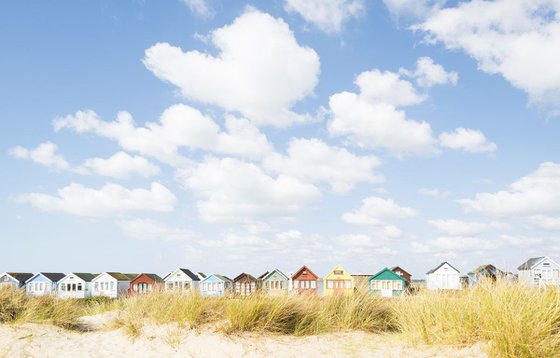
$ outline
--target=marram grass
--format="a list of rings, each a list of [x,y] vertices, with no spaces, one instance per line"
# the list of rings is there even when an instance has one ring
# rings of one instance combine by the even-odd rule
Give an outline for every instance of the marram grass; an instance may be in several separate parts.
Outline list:
[[[187,327],[197,329],[208,324],[228,334],[242,332],[271,333],[295,335],[306,335],[348,330],[357,330],[375,333],[398,332],[407,340],[418,343],[463,346],[483,342],[489,344],[491,354],[496,357],[560,357],[560,292],[559,288],[533,289],[505,282],[482,282],[476,287],[456,292],[438,292],[422,291],[415,295],[386,299],[357,294],[351,297],[304,297],[294,296],[272,297],[258,295],[242,298],[204,298],[198,295],[162,292],[111,301],[98,299],[82,300],[62,300],[52,297],[28,298],[20,291],[0,289],[0,323],[21,323],[25,322],[48,323],[71,329],[78,327],[78,317],[113,310],[120,311],[114,325],[121,327],[132,337],[138,336],[145,324],[169,324],[180,329]]]

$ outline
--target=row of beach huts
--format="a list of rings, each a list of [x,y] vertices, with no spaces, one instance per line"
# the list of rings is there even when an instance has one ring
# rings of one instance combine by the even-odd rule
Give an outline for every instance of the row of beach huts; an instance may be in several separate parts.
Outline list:
[[[85,273],[54,273],[40,272],[35,274],[18,272],[6,272],[0,275],[0,288],[9,286],[18,289],[23,289],[28,296],[57,295],[62,298],[110,297],[115,298],[130,295],[143,294],[159,290],[188,292],[198,292],[203,296],[245,296],[260,292],[273,296],[292,294],[329,296],[336,295],[350,295],[358,291],[386,297],[399,296],[408,291],[413,291],[422,286],[430,290],[456,290],[475,285],[481,279],[518,281],[532,287],[553,286],[560,286],[560,266],[547,256],[531,258],[518,267],[518,274],[503,271],[490,264],[481,266],[464,276],[448,262],[444,262],[427,272],[425,280],[413,280],[410,274],[401,267],[385,268],[375,274],[351,274],[340,265],[336,266],[322,279],[306,266],[288,275],[277,269],[268,271],[257,277],[244,272],[233,279],[219,274],[207,275],[201,272],[195,272],[185,268],[179,268],[162,277],[152,273],[131,274],[115,272],[104,272],[99,274]]]

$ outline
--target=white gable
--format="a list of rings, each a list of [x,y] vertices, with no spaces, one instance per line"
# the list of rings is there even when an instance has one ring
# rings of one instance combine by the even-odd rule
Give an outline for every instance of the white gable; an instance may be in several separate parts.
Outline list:
[[[100,274],[93,279],[92,282],[97,282],[101,281],[105,282],[108,281],[112,281],[117,282],[117,279],[107,273],[104,273]]]
[[[71,273],[67,275],[62,279],[61,278],[60,283],[65,283],[70,282],[68,283],[78,282],[85,283],[85,281],[72,273]]]
[[[182,281],[180,282],[187,281],[193,281],[190,277],[179,268],[178,268],[166,277],[165,277],[164,281]]]
[[[534,270],[536,269],[551,268],[560,268],[560,265],[551,259],[547,257],[545,257],[531,268]]]
[[[458,273],[460,272],[447,263],[444,263],[444,264],[432,273],[432,274],[453,273]]]
[[[10,275],[7,273],[3,273],[5,274],[0,275],[0,283],[13,282],[18,283],[18,281]]]

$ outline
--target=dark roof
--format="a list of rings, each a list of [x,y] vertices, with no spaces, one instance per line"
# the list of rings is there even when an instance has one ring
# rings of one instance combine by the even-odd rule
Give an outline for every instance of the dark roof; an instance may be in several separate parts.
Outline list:
[[[266,272],[260,275],[257,279],[261,280],[270,273],[268,272],[270,271],[266,271]]]
[[[128,277],[131,280],[137,277],[140,274],[132,273],[124,273],[124,275]]]
[[[80,278],[86,282],[90,282],[97,276],[96,274],[86,273],[72,273],[76,276]]]
[[[530,269],[536,264],[540,261],[546,257],[534,257],[536,258],[531,258],[518,267],[518,270],[528,270]]]
[[[394,266],[396,267],[392,267],[391,269],[394,273],[396,269],[397,271],[397,269],[409,275],[409,276],[413,276],[411,274],[399,266]]]
[[[436,271],[441,267],[446,264],[450,266],[452,268],[458,272],[460,271],[458,270],[451,265],[447,262],[444,262],[442,263],[435,268],[432,269],[427,272],[426,274],[430,274]]]
[[[144,275],[152,279],[153,281],[158,282],[162,282],[163,280],[159,275],[151,273],[144,273]],[[138,275],[139,276],[142,274]]]
[[[241,274],[237,276],[232,280],[235,282],[239,280],[244,277],[248,277],[249,279],[253,281],[257,281],[257,278],[249,274],[245,273],[241,273]]]
[[[197,274],[199,277],[199,278],[203,279],[207,277],[207,275],[202,272],[197,272]]]
[[[212,274],[216,277],[223,281],[228,281],[232,282],[232,280],[226,276],[218,274]]]
[[[119,281],[129,281],[132,279],[127,275],[129,274],[125,274],[118,272],[105,272],[109,275]]]
[[[39,274],[41,274],[53,282],[57,282],[59,281],[66,276],[64,273],[46,273],[42,272]]]
[[[23,283],[32,277],[33,277],[33,274],[31,273],[12,272],[11,272],[5,272],[13,278],[21,283]]]
[[[195,274],[189,270],[188,269],[180,268],[179,269],[179,270],[186,274],[191,280],[196,281],[200,281],[200,278]]]
[[[299,274],[305,270],[307,270],[310,274],[318,279],[320,277],[317,275],[312,271],[305,265],[304,264],[301,268],[292,275],[292,280],[295,277],[299,276]]]

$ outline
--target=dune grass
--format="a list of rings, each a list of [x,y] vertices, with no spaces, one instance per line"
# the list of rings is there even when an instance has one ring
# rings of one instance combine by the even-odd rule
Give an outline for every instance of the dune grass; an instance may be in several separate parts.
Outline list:
[[[481,342],[488,342],[492,357],[560,357],[560,292],[559,288],[533,289],[505,282],[482,282],[475,287],[456,292],[438,292],[422,291],[417,294],[399,298],[387,299],[360,294],[349,297],[310,297],[292,296],[270,297],[258,295],[242,298],[205,298],[195,294],[187,295],[169,292],[155,292],[148,295],[112,300],[95,299],[81,300],[61,300],[53,297],[27,298],[21,291],[0,290],[0,323],[20,323],[25,322],[50,323],[67,328],[74,328],[80,316],[115,310],[120,311],[114,325],[122,328],[132,337],[138,336],[145,324],[167,324],[175,328],[169,344],[180,342],[180,329],[197,328],[208,325],[227,334],[247,332],[299,335],[307,335],[349,330],[357,330],[376,333],[399,332],[407,341],[432,345],[468,346]]]

